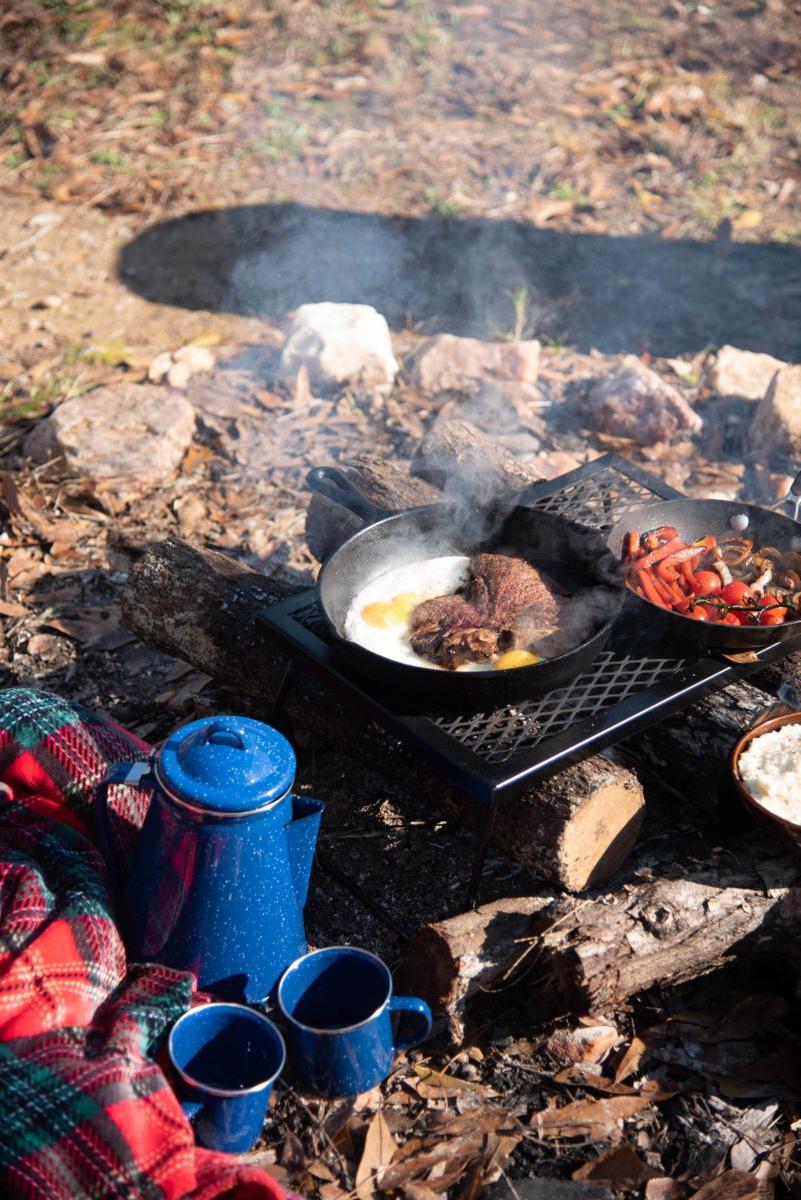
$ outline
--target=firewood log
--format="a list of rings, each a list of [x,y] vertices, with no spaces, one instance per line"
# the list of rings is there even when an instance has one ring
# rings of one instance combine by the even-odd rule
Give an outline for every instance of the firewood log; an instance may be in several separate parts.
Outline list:
[[[393,511],[397,511],[436,502],[441,498],[439,491],[425,480],[413,477],[400,467],[384,458],[366,454],[352,457],[344,471],[375,505]],[[307,511],[305,531],[307,544],[315,556],[322,561],[351,534],[362,526],[362,520],[348,510],[318,494],[313,494]]]
[[[285,588],[225,556],[173,538],[150,546],[130,573],[122,595],[123,620],[142,639],[225,682],[263,700],[271,706],[287,671],[287,661],[257,618],[259,609],[286,596]],[[538,877],[576,891],[609,878],[628,854],[640,830],[643,808],[643,792],[633,773],[600,757],[573,767],[520,798],[501,803],[493,840],[512,858],[534,868]],[[284,720],[312,731],[313,736],[347,745],[358,758],[390,773],[394,784],[412,795],[427,798],[475,829],[483,813],[475,802],[430,770],[420,770],[420,758],[368,721],[356,720],[331,692],[295,670],[285,690],[281,711]]]
[[[539,476],[469,421],[456,417],[445,421],[437,422],[422,439],[412,463],[412,473],[448,490],[448,481],[457,479],[465,481],[475,489],[473,494],[477,496],[490,496],[498,492],[517,492],[537,481]]]
[[[781,952],[785,937],[796,943],[801,926],[799,874],[797,861],[774,844],[754,837],[733,862],[728,852],[712,855],[708,866],[674,865],[670,878],[633,879],[617,889],[588,899],[561,897],[549,902],[540,897],[505,900],[423,927],[412,938],[404,969],[404,985],[427,998],[434,1008],[448,1017],[451,1035],[458,1044],[463,1038],[468,1001],[482,993],[505,991],[516,983],[525,990],[525,1006],[532,1017],[545,1018],[567,1013],[599,1013],[615,1011],[633,995],[657,984],[672,985],[710,972],[734,955],[762,954],[769,942]]]
[[[635,994],[658,983],[676,983],[709,972],[735,953],[745,956],[774,945],[785,955],[779,931],[792,927],[801,898],[801,861],[768,834],[757,831],[732,790],[727,764],[732,744],[772,702],[772,696],[749,683],[739,682],[699,702],[617,748],[616,755],[637,766],[648,791],[649,807],[644,838],[617,887],[582,900],[558,898],[549,906],[537,906],[529,927],[515,947],[488,906],[420,929],[412,941],[407,964],[411,987],[429,988],[423,994],[448,1015],[454,1038],[461,1039],[468,1002],[482,991],[525,976],[526,997],[541,1016],[614,1009]],[[498,902],[508,922],[511,911],[528,916],[525,900]],[[793,933],[793,946],[801,929],[801,914]],[[647,787],[649,777],[659,783],[653,794]]]

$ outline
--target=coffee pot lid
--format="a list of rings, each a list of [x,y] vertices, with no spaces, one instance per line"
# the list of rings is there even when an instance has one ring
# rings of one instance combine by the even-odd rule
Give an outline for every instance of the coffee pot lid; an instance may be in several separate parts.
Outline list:
[[[163,787],[178,800],[199,808],[219,813],[242,814],[265,806],[285,795],[292,785],[296,766],[296,757],[291,745],[282,734],[259,721],[237,716],[223,715],[196,720],[176,730],[164,744],[157,758],[156,773]]]

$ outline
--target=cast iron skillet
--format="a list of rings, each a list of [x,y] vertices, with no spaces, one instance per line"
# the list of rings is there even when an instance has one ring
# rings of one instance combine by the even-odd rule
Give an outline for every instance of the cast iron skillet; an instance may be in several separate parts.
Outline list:
[[[801,551],[801,523],[761,507],[728,501],[679,499],[650,504],[628,512],[608,534],[608,545],[617,560],[621,558],[625,534],[633,529],[641,533],[663,525],[675,527],[681,539],[690,542],[711,533],[719,537],[739,533],[754,540],[755,547],[771,545],[781,550],[796,549]],[[704,622],[662,608],[627,588],[629,602],[641,611],[644,619],[652,620],[657,616],[666,631],[703,648],[736,651],[759,648],[801,635],[801,622],[796,621],[770,626],[735,626]],[[748,527],[742,530],[732,525],[732,519],[742,515],[748,518]]]
[[[390,514],[370,503],[345,475],[333,468],[315,468],[307,475],[308,487],[370,522],[336,549],[325,562],[318,577],[319,603],[340,654],[354,670],[392,691],[400,689],[427,702],[461,706],[490,706],[539,695],[565,684],[587,669],[603,647],[611,625],[622,607],[626,589],[621,567],[606,545],[603,536],[558,516],[529,507],[512,497],[494,535],[483,537],[479,527],[488,514],[475,513],[472,520],[457,520],[454,509],[442,503]],[[344,622],[353,598],[380,573],[403,564],[447,554],[473,554],[479,552],[505,552],[529,560],[572,594],[588,587],[597,606],[586,639],[566,652],[533,665],[503,671],[455,672],[396,662],[343,637]]]

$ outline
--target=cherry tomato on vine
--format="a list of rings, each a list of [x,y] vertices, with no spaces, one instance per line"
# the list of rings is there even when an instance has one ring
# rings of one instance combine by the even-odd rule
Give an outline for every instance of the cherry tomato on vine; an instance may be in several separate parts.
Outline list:
[[[695,604],[689,609],[688,614],[695,619],[714,623],[718,621],[718,611],[714,606],[701,604]]]
[[[720,593],[722,585],[720,578],[714,571],[705,570],[701,570],[694,573],[694,584],[697,594],[702,595],[716,595]]]
[[[765,608],[760,615],[759,623],[762,625],[774,625],[783,623],[787,620],[788,610],[786,607],[780,606],[779,607]]]
[[[742,604],[747,603],[753,599],[753,594],[748,586],[744,583],[740,581],[735,581],[722,587],[721,596],[728,604]]]

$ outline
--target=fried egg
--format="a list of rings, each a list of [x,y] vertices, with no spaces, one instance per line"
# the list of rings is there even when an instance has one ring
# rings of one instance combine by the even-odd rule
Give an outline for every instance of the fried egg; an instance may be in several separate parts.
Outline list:
[[[438,665],[416,654],[409,643],[411,614],[418,604],[434,597],[452,594],[464,587],[470,577],[470,557],[451,555],[414,562],[388,570],[375,578],[360,591],[352,602],[345,619],[344,632],[346,638],[386,658],[434,670],[443,670]],[[477,663],[459,669],[483,670],[490,666]]]

